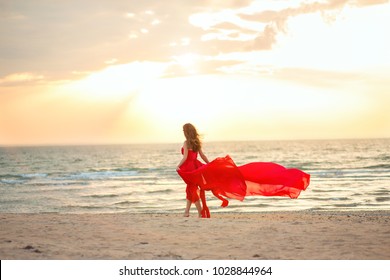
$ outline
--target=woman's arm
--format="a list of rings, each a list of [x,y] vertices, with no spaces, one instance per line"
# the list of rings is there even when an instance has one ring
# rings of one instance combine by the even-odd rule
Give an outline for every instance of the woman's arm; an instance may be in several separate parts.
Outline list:
[[[202,150],[201,151],[200,149],[199,154],[203,160],[207,163],[209,163],[209,161],[205,154],[204,154]]]
[[[183,157],[179,164],[178,165],[176,169],[177,170],[179,170],[181,165],[185,162],[188,156],[188,150],[187,143],[186,140],[183,144]]]

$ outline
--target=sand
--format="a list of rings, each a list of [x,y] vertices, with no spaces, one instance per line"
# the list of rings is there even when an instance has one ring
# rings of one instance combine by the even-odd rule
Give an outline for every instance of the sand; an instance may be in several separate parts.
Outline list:
[[[390,259],[390,211],[328,212],[298,211],[292,212],[242,213],[212,213],[211,219],[199,219],[194,215],[186,219],[180,213],[162,214],[5,214],[0,214],[0,260],[41,259],[67,259],[78,260],[87,259],[120,260],[135,259],[140,260],[180,259],[219,260],[230,259],[249,260],[258,259],[275,260],[279,259],[288,260],[355,260]]]

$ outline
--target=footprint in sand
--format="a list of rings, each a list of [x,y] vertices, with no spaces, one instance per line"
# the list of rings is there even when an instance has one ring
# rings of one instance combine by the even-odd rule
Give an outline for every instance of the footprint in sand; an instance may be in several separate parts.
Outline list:
[[[35,249],[33,246],[29,245],[28,245],[22,249],[27,250],[31,250],[36,253],[42,253],[39,249]]]

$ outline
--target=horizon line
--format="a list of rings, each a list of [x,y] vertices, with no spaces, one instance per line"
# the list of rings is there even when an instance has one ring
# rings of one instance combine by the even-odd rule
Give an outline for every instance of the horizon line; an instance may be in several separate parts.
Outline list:
[[[150,141],[146,141],[144,142],[120,142],[84,143],[57,143],[27,144],[0,144],[0,148],[17,148],[50,147],[73,147],[96,146],[119,146],[132,145],[136,146],[141,145],[163,145],[178,144],[182,142],[182,141],[173,142],[169,141],[156,142]],[[301,142],[310,141],[344,141],[381,140],[390,140],[390,137],[353,137],[349,138],[324,138],[290,139],[259,139],[237,140],[219,140],[201,141],[204,143],[225,143],[248,142],[296,142],[303,141]]]

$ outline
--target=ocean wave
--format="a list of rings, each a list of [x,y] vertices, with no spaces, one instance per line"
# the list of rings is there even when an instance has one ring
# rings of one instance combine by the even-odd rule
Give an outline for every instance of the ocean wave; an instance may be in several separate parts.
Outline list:
[[[44,173],[32,173],[28,174],[21,174],[20,176],[24,178],[44,178],[48,176],[48,174]]]
[[[136,171],[103,171],[101,172],[82,172],[74,174],[69,175],[68,177],[72,179],[76,179],[95,180],[101,180],[118,177],[125,177],[134,176],[138,174],[138,172]]]
[[[119,206],[124,206],[138,204],[141,202],[139,201],[129,201],[125,200],[127,201],[123,201],[115,203],[112,205]]]
[[[162,190],[158,190],[148,191],[149,194],[165,194],[172,193],[175,191],[171,189],[164,189]]]
[[[24,181],[20,179],[0,179],[0,183],[7,185],[10,185],[23,184]]]
[[[385,155],[380,155],[376,158],[379,160],[388,161],[390,160],[390,155],[389,154],[383,154]]]
[[[63,206],[63,209],[66,210],[71,210],[71,211],[79,209],[90,210],[102,210],[106,208],[108,206],[104,205],[94,205],[91,204],[87,205],[69,205]]]
[[[90,195],[82,195],[82,197],[89,198],[106,198],[119,197],[123,195],[124,194],[94,194]]]
[[[332,204],[329,206],[333,206],[338,208],[342,207],[340,208],[353,208],[357,207],[361,205],[361,203],[347,203],[345,204]]]
[[[46,173],[23,173],[21,174],[4,174],[0,175],[0,182],[7,184],[15,184],[22,183],[38,178],[45,178],[49,175]]]
[[[381,167],[382,169],[377,168],[374,173],[373,170],[375,168],[369,168],[363,169],[365,168],[353,169],[332,169],[326,170],[308,171],[308,173],[312,176],[310,177],[325,178],[365,178],[369,179],[371,178],[390,177],[390,169],[383,169],[383,168],[382,164]]]
[[[388,173],[390,170],[390,164],[386,164],[388,163],[384,164],[379,164],[366,166],[363,168],[368,169],[387,169]]]
[[[377,197],[374,199],[378,202],[383,202],[390,201],[390,197]]]
[[[338,193],[343,190],[337,189],[325,189],[311,188],[311,192],[326,193]]]
[[[351,200],[350,198],[346,197],[307,197],[306,200],[317,201],[346,201]]]
[[[40,187],[39,191],[46,190],[53,190],[53,188],[58,187],[85,186],[91,185],[90,184],[90,183],[86,181],[68,181],[60,180],[56,181],[48,180],[47,181],[39,182],[32,182],[25,184],[29,186]],[[68,191],[68,189],[63,189],[63,191]],[[43,189],[42,188],[42,187],[48,187]]]

